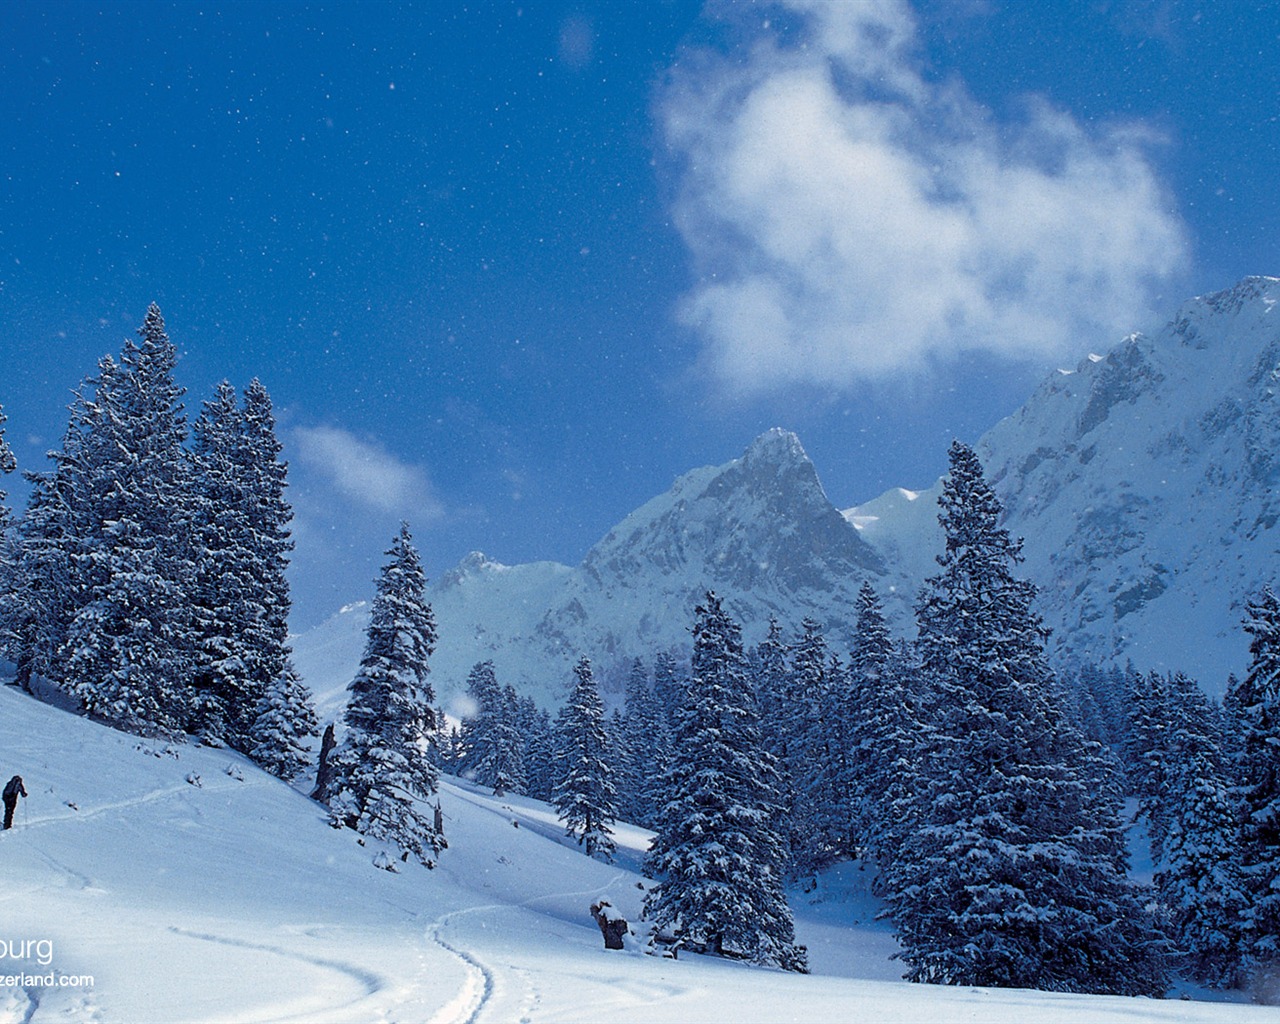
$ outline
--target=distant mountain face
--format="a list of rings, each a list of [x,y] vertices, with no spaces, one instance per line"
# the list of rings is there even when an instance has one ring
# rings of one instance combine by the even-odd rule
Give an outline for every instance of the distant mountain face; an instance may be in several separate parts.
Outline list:
[[[878,584],[888,577],[884,561],[827,499],[812,464],[794,434],[775,429],[759,437],[740,458],[725,465],[694,470],[677,479],[671,489],[630,514],[590,550],[578,568],[545,562],[506,567],[475,552],[433,584],[429,595],[438,624],[439,642],[431,663],[433,684],[445,701],[465,689],[466,676],[476,662],[493,659],[499,680],[548,705],[558,704],[569,688],[574,662],[587,653],[605,689],[619,694],[633,659],[668,649],[687,654],[694,610],[709,588],[719,593],[753,639],[763,634],[772,615],[790,629],[809,616],[824,624],[835,638],[847,636],[852,603],[864,579]],[[355,650],[369,610],[354,605],[335,619],[295,639],[298,667],[311,686],[339,707],[342,682],[328,676],[339,671],[349,679],[355,663],[340,670],[334,652]]]
[[[1020,411],[991,430],[980,446],[988,475],[1006,504],[1010,529],[1025,538],[1025,574],[1040,586],[1043,612],[1064,645],[1097,658],[1131,658],[1138,666],[1187,670],[1213,691],[1221,688],[1228,673],[1247,664],[1247,639],[1240,627],[1246,601],[1280,576],[1280,396],[1280,279],[1251,277],[1230,290],[1193,300],[1156,336],[1132,335],[1104,357],[1089,357],[1074,371],[1047,380]]]
[[[555,703],[569,686],[573,664],[584,653],[590,656],[606,689],[620,689],[632,660],[666,650],[687,651],[694,609],[709,588],[722,595],[741,622],[764,629],[771,615],[792,626],[808,615],[838,630],[863,580],[881,580],[887,571],[882,559],[834,507],[824,493],[814,468],[795,435],[776,429],[758,438],[739,459],[722,466],[697,469],[679,478],[670,489],[633,512],[597,543],[576,569],[548,563],[506,567],[474,554],[432,588],[431,598],[441,633],[432,671],[443,690],[447,679],[462,680],[476,661],[491,657],[501,680]]]
[[[1019,411],[993,428],[977,445],[987,474],[1005,505],[1007,528],[1025,541],[1022,575],[1036,583],[1055,652],[1098,661],[1132,661],[1140,668],[1187,671],[1212,692],[1220,691],[1228,674],[1247,665],[1247,638],[1240,627],[1246,601],[1280,576],[1280,493],[1280,313],[1280,279],[1251,277],[1230,290],[1192,300],[1155,337],[1133,334],[1104,356],[1094,355],[1047,380]],[[938,549],[937,486],[907,502],[897,491],[845,513],[911,587],[933,570],[918,555]]]
[[[1106,660],[1131,658],[1138,667],[1187,670],[1213,691],[1247,662],[1247,644],[1240,626],[1245,601],[1280,574],[1280,495],[1280,314],[1274,314],[1280,279],[1249,278],[1231,290],[1191,301],[1154,338],[1135,333],[1104,356],[1092,356],[1045,382],[1021,410],[992,429],[977,445],[989,478],[1005,504],[1010,532],[1025,539],[1022,574],[1036,583],[1056,654]],[[754,641],[774,616],[791,631],[807,616],[823,624],[837,650],[849,635],[854,595],[865,579],[877,587],[897,628],[909,630],[913,600],[941,548],[936,487],[920,494],[897,489],[842,514],[832,506],[796,436],[776,429],[758,438],[739,460],[690,472],[612,529],[575,568],[547,562],[507,567],[474,553],[434,584],[430,596],[441,633],[431,673],[442,698],[461,692],[472,664],[492,658],[501,681],[554,706],[568,690],[572,665],[585,652],[608,688],[619,691],[630,661],[666,649],[686,651],[693,610],[707,588],[718,591]],[[353,648],[368,611],[355,608],[297,640],[299,669],[337,672],[336,650]],[[309,678],[314,688],[326,693],[337,684]]]

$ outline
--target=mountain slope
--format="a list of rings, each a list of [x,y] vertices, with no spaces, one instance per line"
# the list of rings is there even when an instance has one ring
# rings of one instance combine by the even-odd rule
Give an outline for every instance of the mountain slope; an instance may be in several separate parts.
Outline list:
[[[1104,356],[1094,355],[1048,379],[1020,410],[989,431],[978,444],[986,472],[1006,507],[1006,525],[1025,541],[1023,574],[1040,587],[1040,605],[1059,651],[1102,661],[1131,659],[1141,668],[1186,671],[1219,692],[1229,671],[1240,671],[1247,660],[1247,640],[1240,626],[1245,601],[1280,576],[1280,494],[1280,314],[1275,314],[1280,279],[1251,277],[1231,289],[1192,300],[1156,335],[1132,334]],[[937,547],[936,486],[907,505],[892,493],[847,513],[911,587],[933,569],[905,553]]]
[[[1129,657],[1142,666],[1188,670],[1216,689],[1247,660],[1247,643],[1239,626],[1245,601],[1280,573],[1277,484],[1280,480],[1280,315],[1274,313],[1280,280],[1251,277],[1232,289],[1190,301],[1156,336],[1133,335],[1101,359],[1085,359],[1075,371],[1047,382],[1019,413],[994,428],[982,441],[990,477],[1006,500],[1011,528],[1027,537],[1027,574],[1041,586],[1044,614],[1074,649],[1099,657]]]
[[[838,513],[823,491],[817,473],[794,434],[775,429],[759,437],[737,461],[687,472],[666,491],[629,515],[594,546],[577,568],[546,562],[507,567],[475,552],[432,585],[429,595],[439,627],[439,642],[432,664],[433,684],[445,702],[463,690],[467,673],[478,660],[493,659],[499,679],[551,706],[559,703],[570,684],[573,665],[583,653],[592,658],[604,689],[620,691],[632,660],[667,649],[688,650],[693,611],[707,589],[716,590],[751,633],[763,628],[772,614],[793,628],[810,615],[844,636],[846,614],[863,580],[884,580],[886,563]],[[352,638],[365,621],[358,606],[296,641],[303,677],[324,694],[333,690],[327,652],[359,650]],[[343,670],[348,681],[354,661]]]

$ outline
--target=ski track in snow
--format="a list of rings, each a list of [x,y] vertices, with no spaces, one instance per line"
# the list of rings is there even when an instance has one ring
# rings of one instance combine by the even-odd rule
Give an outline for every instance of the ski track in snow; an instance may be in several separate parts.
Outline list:
[[[443,936],[443,930],[452,920],[460,916],[485,911],[503,909],[499,904],[456,911],[442,916],[427,929],[427,937],[447,952],[462,962],[467,975],[466,981],[455,997],[432,1017],[429,1024],[477,1024],[480,1012],[492,998],[494,989],[494,976],[492,970],[472,954],[448,942]]]
[[[212,794],[248,787],[258,787],[265,784],[260,780],[248,781],[231,780],[224,784],[219,780],[202,780],[200,786],[184,781],[176,785],[153,790],[147,793],[116,802],[98,804],[87,809],[70,810],[64,814],[45,814],[32,817],[22,823],[22,827],[43,827],[70,822],[92,820],[114,811],[127,810],[197,791]]]
[[[627,872],[620,872],[607,883],[585,889],[539,895],[517,904],[492,904],[464,909],[443,915],[427,929],[427,937],[462,962],[467,971],[468,980],[456,996],[430,1019],[429,1024],[478,1024],[487,1019],[497,1024],[528,1024],[541,1001],[541,995],[529,971],[511,964],[498,966],[485,962],[474,952],[444,938],[444,930],[463,917],[494,913],[509,915],[513,909],[522,909],[537,913],[536,904],[578,897],[597,896],[607,892],[627,877]],[[504,975],[512,976],[518,984],[509,986]]]
[[[335,1004],[330,1001],[326,992],[323,1002],[315,1007],[290,1012],[279,1020],[312,1020],[315,1012],[330,1014],[353,1006],[389,987],[387,979],[353,964],[327,958],[310,956],[273,945],[249,941],[233,937],[194,931],[171,925],[167,930],[174,934],[201,941],[257,952],[262,952],[338,974],[354,982],[359,990],[358,994],[344,1003]]]

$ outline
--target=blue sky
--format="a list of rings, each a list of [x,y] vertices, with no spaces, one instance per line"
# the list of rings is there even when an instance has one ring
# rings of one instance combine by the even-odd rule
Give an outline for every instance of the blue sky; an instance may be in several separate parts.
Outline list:
[[[896,485],[925,486],[943,471],[950,437],[972,440],[1023,401],[1040,377],[1167,315],[1186,297],[1280,270],[1280,19],[1271,3],[1114,2],[1039,4],[1016,2],[540,3],[130,5],[0,4],[0,396],[20,465],[37,469],[63,429],[70,391],[139,324],[149,301],[159,302],[179,351],[191,413],[223,376],[240,386],[260,376],[277,404],[296,513],[295,628],[368,594],[398,520],[408,518],[434,577],[474,548],[508,564],[545,558],[574,563],[609,527],[688,468],[735,458],[757,433],[778,424],[799,433],[836,505],[848,506]]]

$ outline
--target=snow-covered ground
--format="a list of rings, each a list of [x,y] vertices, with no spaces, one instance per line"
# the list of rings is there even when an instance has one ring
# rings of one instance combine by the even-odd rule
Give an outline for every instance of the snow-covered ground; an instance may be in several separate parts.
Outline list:
[[[817,893],[794,895],[799,937],[810,949],[814,975],[798,976],[686,955],[676,962],[645,955],[636,937],[623,952],[607,952],[587,908],[603,895],[633,921],[643,898],[638,864],[649,835],[622,828],[617,864],[592,862],[562,842],[554,814],[543,805],[519,798],[500,799],[448,781],[440,789],[450,847],[434,872],[411,864],[394,874],[373,867],[376,847],[328,826],[322,808],[228,751],[138,740],[41,704],[9,687],[0,687],[0,775],[23,774],[30,797],[18,807],[14,829],[0,835],[0,1021],[272,1021],[494,1024],[522,1021],[749,1021],[1110,1022],[1275,1020],[1276,1010],[1218,1003],[1056,996],[1029,992],[911,986],[897,981],[893,937],[874,915],[863,873],[851,865],[825,876]],[[21,982],[22,975],[55,980],[52,986]]]

